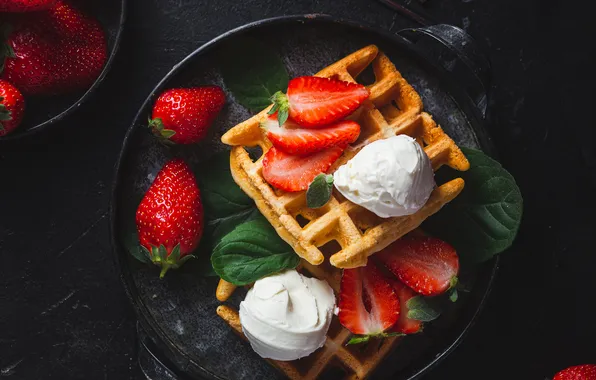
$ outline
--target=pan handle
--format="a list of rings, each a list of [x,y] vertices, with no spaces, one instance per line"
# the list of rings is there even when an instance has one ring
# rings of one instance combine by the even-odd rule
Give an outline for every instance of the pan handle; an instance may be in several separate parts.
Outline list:
[[[421,54],[436,62],[453,75],[454,79],[463,87],[482,116],[486,118],[488,91],[490,87],[491,73],[491,66],[489,58],[481,49],[479,45],[467,32],[456,26],[445,24],[438,24],[417,28],[410,28],[401,30],[397,33],[413,44]]]
[[[158,351],[147,335],[137,321],[138,356],[138,364],[143,374],[147,380],[183,380],[172,371],[166,363],[166,359],[162,357],[158,353]]]

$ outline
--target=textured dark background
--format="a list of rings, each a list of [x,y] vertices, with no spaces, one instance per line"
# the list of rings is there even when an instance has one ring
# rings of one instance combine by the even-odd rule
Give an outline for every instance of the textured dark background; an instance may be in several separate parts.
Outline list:
[[[0,377],[14,379],[142,379],[136,364],[135,319],[114,268],[108,234],[108,209],[113,169],[123,136],[146,95],[174,64],[201,44],[227,30],[253,20],[280,15],[317,12],[364,21],[391,30],[414,25],[372,0],[325,1],[253,0],[242,1],[130,0],[128,21],[119,58],[99,91],[75,116],[53,128],[24,140],[0,143]],[[593,66],[595,26],[590,13],[569,6],[566,1],[474,0],[445,1],[429,0],[424,7],[439,21],[462,26],[489,48],[493,65],[492,105],[499,120],[492,132],[504,165],[515,175],[525,197],[525,216],[515,251],[503,256],[495,289],[482,316],[462,345],[426,378],[431,379],[544,379],[565,366],[596,361],[594,310],[596,286],[596,222],[594,217],[596,184],[596,125],[592,111],[595,103]]]

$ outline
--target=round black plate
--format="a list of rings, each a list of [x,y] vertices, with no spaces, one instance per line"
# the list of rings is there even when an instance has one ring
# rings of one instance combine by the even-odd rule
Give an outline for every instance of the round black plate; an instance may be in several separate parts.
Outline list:
[[[5,140],[16,139],[42,130],[60,121],[78,109],[83,102],[87,101],[106,76],[111,67],[119,46],[125,20],[127,0],[83,0],[74,3],[87,13],[97,18],[105,31],[107,42],[108,58],[102,72],[90,88],[82,91],[56,96],[26,96],[26,107],[25,116],[21,125],[14,131],[0,139]]]
[[[143,329],[175,368],[181,378],[262,379],[276,378],[280,376],[267,362],[258,357],[215,313],[218,302],[214,296],[218,278],[201,276],[200,260],[190,261],[180,270],[169,273],[164,280],[159,280],[157,268],[140,264],[127,253],[127,244],[135,244],[135,211],[143,195],[164,163],[171,157],[182,157],[196,170],[203,160],[217,151],[227,149],[219,141],[223,132],[252,115],[228,94],[228,102],[213,126],[207,139],[199,145],[168,148],[158,143],[147,129],[146,124],[154,100],[165,88],[210,84],[225,86],[218,67],[218,59],[223,51],[232,49],[240,36],[250,35],[276,50],[288,68],[291,77],[311,74],[352,52],[371,43],[378,45],[422,96],[426,109],[460,145],[490,149],[481,121],[460,90],[443,71],[421,58],[406,39],[370,27],[318,15],[306,15],[266,20],[247,25],[227,33],[204,45],[180,63],[159,83],[140,110],[125,139],[117,168],[111,209],[112,241],[124,284]],[[458,344],[475,319],[489,292],[498,265],[495,260],[474,269],[465,279],[474,284],[471,292],[466,294],[436,321],[428,325],[424,333],[404,338],[392,355],[383,362],[374,376],[385,378],[390,375],[397,379],[414,378],[435,364]],[[237,305],[246,292],[239,288],[230,302]]]

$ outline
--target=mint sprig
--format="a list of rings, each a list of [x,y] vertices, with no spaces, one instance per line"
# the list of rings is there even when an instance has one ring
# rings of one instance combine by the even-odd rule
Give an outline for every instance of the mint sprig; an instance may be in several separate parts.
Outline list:
[[[321,174],[317,175],[310,185],[307,191],[306,195],[307,207],[314,209],[322,207],[328,202],[331,196],[333,188],[333,175]]]

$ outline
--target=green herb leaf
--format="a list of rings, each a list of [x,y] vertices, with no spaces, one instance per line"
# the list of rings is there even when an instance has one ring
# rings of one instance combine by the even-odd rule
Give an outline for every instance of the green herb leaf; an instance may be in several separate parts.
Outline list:
[[[220,62],[224,81],[226,86],[233,94],[237,102],[253,112],[259,112],[271,104],[270,98],[278,91],[286,91],[289,79],[287,71],[280,57],[265,45],[252,38],[243,38],[242,40],[227,44],[223,47]]]
[[[409,310],[407,317],[413,319],[425,322],[429,322],[439,317],[440,313],[430,306],[422,296],[415,296],[407,301],[407,306]]]
[[[448,294],[449,298],[451,302],[456,302],[458,299],[458,292],[456,287],[449,289]]]
[[[462,148],[472,167],[466,172],[461,173],[448,169],[443,169],[437,173],[437,180],[442,181],[461,176],[465,181],[465,187],[460,195],[424,223],[423,228],[432,234],[452,244],[457,250],[461,260],[472,264],[488,260],[493,256],[505,250],[512,245],[520,225],[523,211],[523,199],[514,178],[497,162],[480,151],[468,148]]]
[[[307,206],[310,208],[319,208],[324,206],[329,200],[331,196],[333,187],[333,176],[324,174],[318,174],[309,186],[306,194]]]
[[[295,268],[299,262],[299,258],[288,244],[280,238],[275,230],[262,215],[255,219],[241,224],[221,239],[220,243],[215,248],[211,260],[213,268],[218,275],[225,280],[239,286],[252,283],[259,279],[286,269]]]

